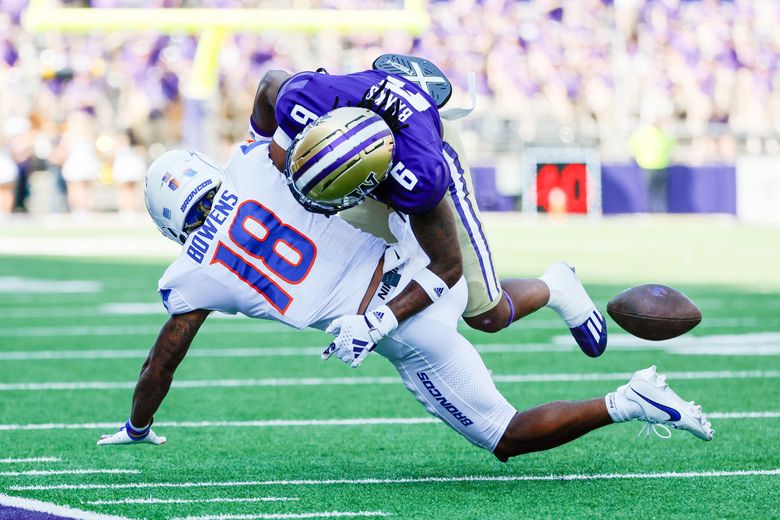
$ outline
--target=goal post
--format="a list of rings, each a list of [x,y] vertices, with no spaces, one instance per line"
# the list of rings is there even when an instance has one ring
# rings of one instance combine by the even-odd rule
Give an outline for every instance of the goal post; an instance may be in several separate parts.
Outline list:
[[[88,34],[118,32],[134,32],[150,30],[165,33],[185,33],[198,35],[197,49],[185,92],[184,117],[191,129],[183,134],[186,146],[209,152],[213,142],[203,134],[209,131],[203,123],[218,90],[219,54],[224,40],[229,34],[270,32],[313,34],[327,30],[344,34],[355,33],[383,33],[389,31],[403,31],[417,36],[429,27],[430,19],[424,0],[404,0],[402,8],[384,9],[333,9],[173,8],[87,8],[51,7],[46,0],[30,0],[28,8],[22,15],[22,25],[30,33],[52,32],[70,34]]]
[[[304,33],[316,33],[326,29],[343,33],[362,32],[384,32],[390,30],[401,30],[417,36],[429,26],[430,20],[423,0],[406,0],[401,9],[320,9],[162,8],[71,8],[49,7],[45,0],[31,0],[29,6],[22,19],[23,26],[30,32],[55,31],[69,33],[85,33],[142,30],[154,30],[162,32],[185,32],[198,34],[207,29],[220,29],[228,33],[267,31]]]

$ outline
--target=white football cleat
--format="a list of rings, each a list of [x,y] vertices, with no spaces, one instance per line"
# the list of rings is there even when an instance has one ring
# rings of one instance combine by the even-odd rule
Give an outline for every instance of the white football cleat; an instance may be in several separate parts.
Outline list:
[[[165,443],[167,439],[156,435],[150,427],[147,434],[139,438],[133,438],[128,434],[126,425],[123,425],[116,433],[108,435],[102,435],[100,439],[97,441],[97,445],[123,445],[147,443],[155,445],[161,445]]]
[[[557,262],[550,265],[539,279],[546,283],[550,291],[550,299],[547,305],[558,313],[566,323],[572,335],[583,352],[590,357],[598,357],[605,351],[607,344],[607,326],[604,318],[587,293],[581,282],[576,275],[575,270],[565,262]]]
[[[680,430],[688,431],[700,439],[707,441],[712,439],[714,431],[709,421],[702,412],[701,406],[697,405],[692,401],[688,402],[679,397],[666,383],[666,376],[657,374],[655,365],[636,372],[628,383],[618,388],[616,392],[621,394],[627,399],[637,404],[642,410],[642,416],[637,418],[648,423],[640,434],[647,429],[648,436],[650,428],[659,436],[665,438],[672,434],[665,426]],[[663,435],[656,430],[656,425],[662,425],[668,435]]]

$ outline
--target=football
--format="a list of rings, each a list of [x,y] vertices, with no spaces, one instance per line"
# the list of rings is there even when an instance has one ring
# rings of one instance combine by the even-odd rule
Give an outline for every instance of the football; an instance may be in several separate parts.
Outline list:
[[[656,284],[646,284],[627,289],[617,295],[608,302],[607,309],[608,313],[617,324],[628,332],[640,338],[654,341],[670,339],[681,335],[689,331],[699,324],[702,318],[700,309],[686,296],[681,292],[668,286]]]

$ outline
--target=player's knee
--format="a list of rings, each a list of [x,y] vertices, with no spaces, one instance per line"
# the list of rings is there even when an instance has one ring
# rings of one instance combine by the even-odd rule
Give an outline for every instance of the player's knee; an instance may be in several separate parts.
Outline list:
[[[469,327],[480,331],[493,333],[505,329],[508,324],[509,318],[498,311],[498,306],[479,316],[471,316],[463,319]]]
[[[493,451],[494,456],[502,462],[506,462],[509,458],[537,451],[540,450],[533,438],[529,438],[526,431],[526,426],[528,426],[527,418],[523,416],[523,412],[517,412],[509,423],[501,438]]]
[[[464,321],[472,328],[483,332],[494,333],[504,329],[509,325],[510,315],[510,311],[503,299],[500,303],[488,311],[479,315],[471,317],[464,317]]]
[[[494,319],[478,316],[476,317],[472,317],[464,318],[464,321],[472,328],[483,332],[494,333],[506,328],[500,322]]]

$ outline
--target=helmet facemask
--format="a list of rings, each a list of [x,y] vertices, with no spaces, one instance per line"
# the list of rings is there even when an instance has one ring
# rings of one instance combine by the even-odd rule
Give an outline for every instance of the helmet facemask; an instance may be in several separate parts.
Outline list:
[[[195,204],[194,204],[185,217],[183,231],[187,236],[205,223],[207,217],[211,210],[214,198],[221,184],[210,190]]]

